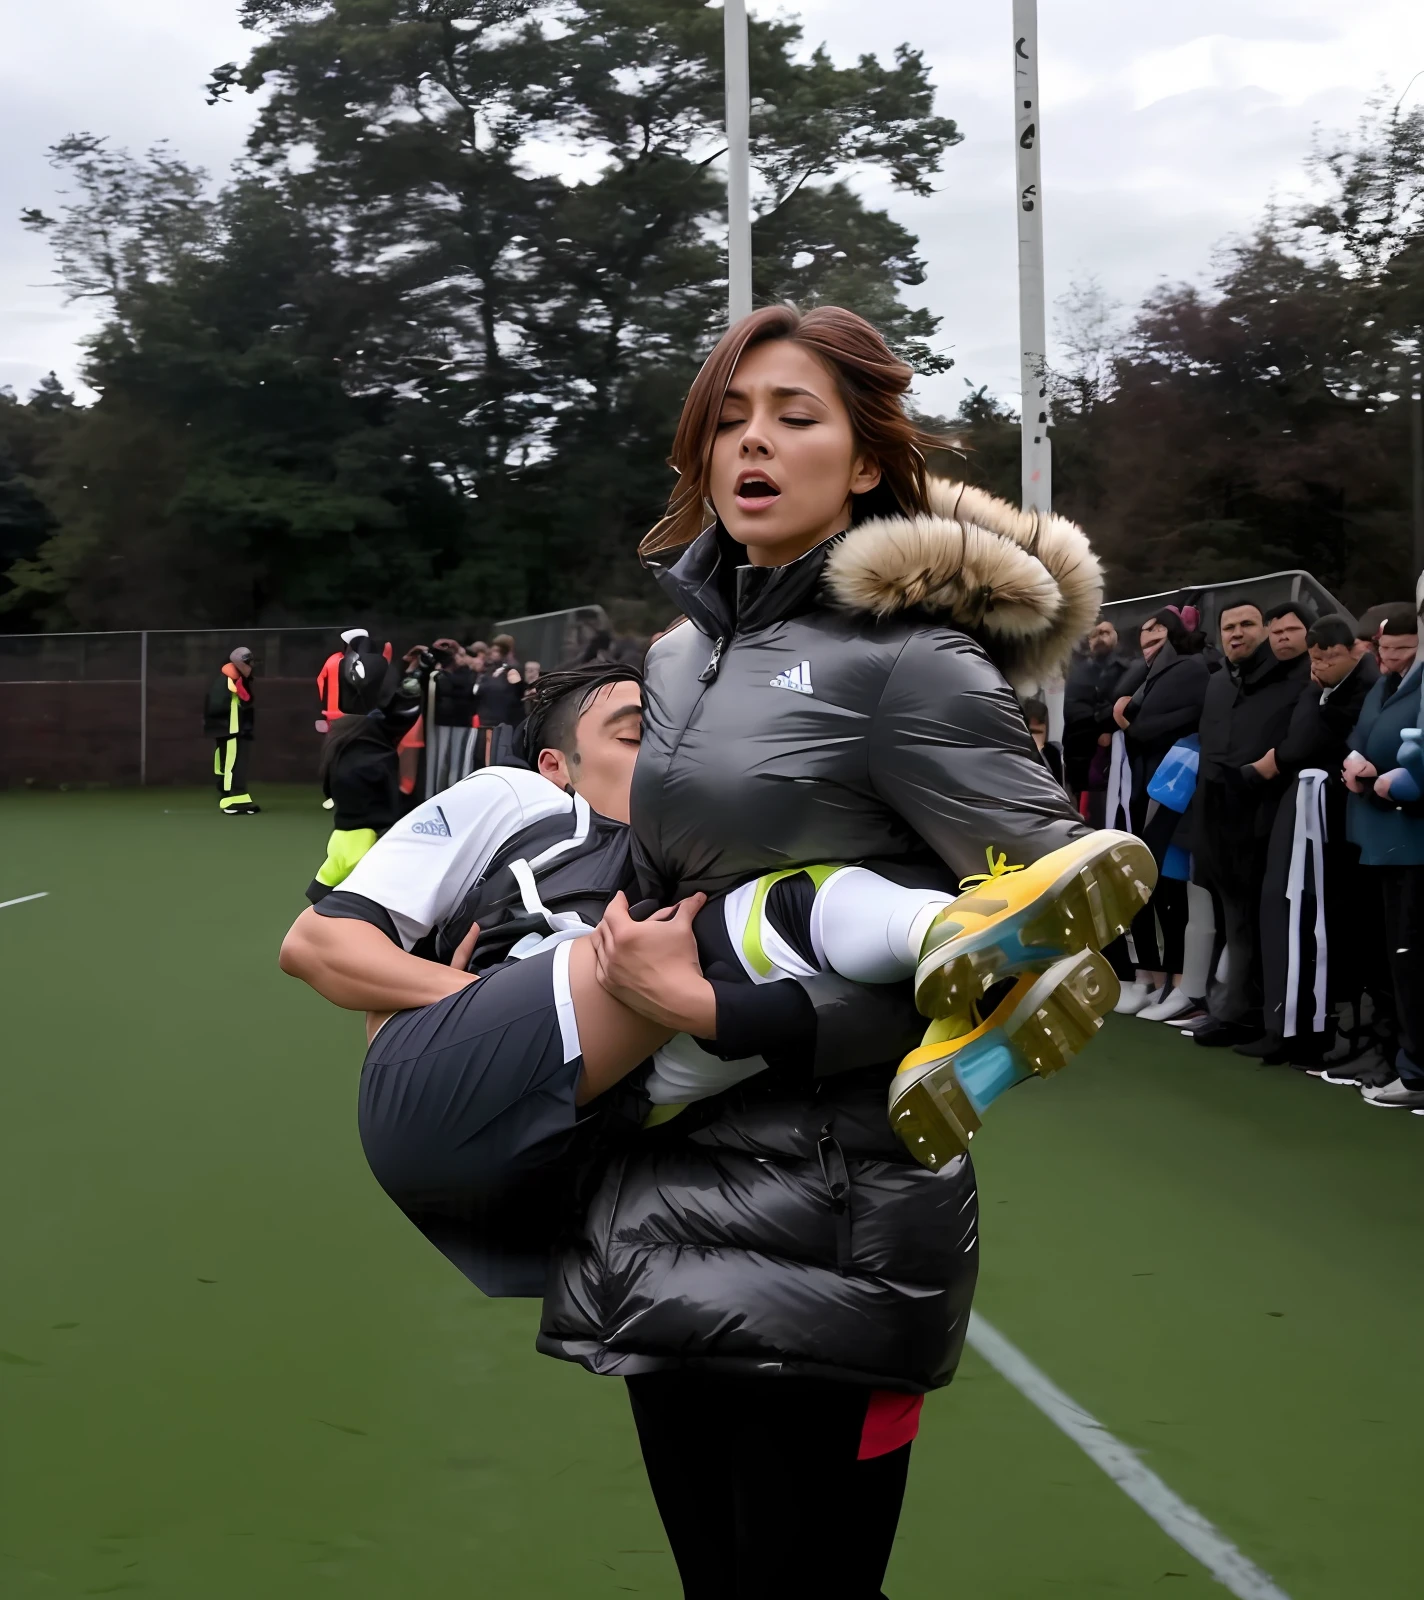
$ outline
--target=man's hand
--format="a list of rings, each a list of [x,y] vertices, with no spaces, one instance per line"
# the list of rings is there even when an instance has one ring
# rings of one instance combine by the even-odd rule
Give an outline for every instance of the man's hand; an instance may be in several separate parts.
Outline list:
[[[1119,728],[1125,731],[1130,725],[1125,713],[1131,702],[1131,696],[1123,696],[1116,700],[1113,709],[1113,719]]]
[[[1099,735],[1097,741],[1098,746],[1102,748],[1111,748],[1112,738],[1111,733],[1105,732]]]
[[[1270,780],[1279,777],[1279,770],[1275,757],[1275,751],[1273,747],[1255,762],[1250,764],[1255,772],[1263,779]]]
[[[616,895],[591,937],[599,983],[612,995],[638,1014],[672,1029],[704,1038],[716,1036],[716,996],[701,969],[691,922],[708,898],[698,893],[642,922],[632,920],[625,895]]]
[[[1370,785],[1360,780],[1373,780],[1378,776],[1376,767],[1362,755],[1353,751],[1345,760],[1342,770],[1342,777],[1346,787],[1352,793],[1361,794],[1370,792]]]

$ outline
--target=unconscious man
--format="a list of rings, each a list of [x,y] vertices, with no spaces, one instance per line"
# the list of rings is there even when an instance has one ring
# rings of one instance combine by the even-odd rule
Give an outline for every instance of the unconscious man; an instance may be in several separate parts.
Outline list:
[[[857,864],[810,865],[764,876],[710,902],[700,894],[669,908],[627,906],[633,883],[626,828],[632,770],[640,736],[641,686],[634,668],[600,664],[542,678],[524,733],[532,770],[487,767],[427,802],[393,828],[333,893],[299,918],[283,946],[282,965],[338,1005],[368,1011],[372,1041],[361,1083],[360,1128],[373,1172],[409,1217],[487,1293],[540,1293],[545,1255],[583,1160],[610,1138],[649,1137],[685,1108],[768,1069],[816,1074],[849,1070],[906,1055],[889,1093],[892,1124],[916,1160],[937,1169],[962,1154],[987,1105],[1014,1082],[1061,1067],[1088,1040],[1116,998],[1116,983],[1097,950],[1120,932],[1151,891],[1152,859],[1130,835],[1093,834],[1021,871],[997,854],[978,887],[956,897],[950,884],[905,884]],[[633,992],[641,1011],[622,1003],[632,962]]]

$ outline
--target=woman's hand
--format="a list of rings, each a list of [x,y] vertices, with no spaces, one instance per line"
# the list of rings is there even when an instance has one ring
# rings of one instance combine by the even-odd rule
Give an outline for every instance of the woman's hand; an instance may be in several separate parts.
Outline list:
[[[715,994],[701,970],[691,922],[708,898],[702,894],[694,895],[642,922],[631,917],[625,895],[616,895],[591,937],[599,982],[608,993],[639,1014],[668,1028],[703,1038],[716,1036]]]
[[[1131,696],[1123,696],[1116,700],[1113,709],[1113,718],[1118,727],[1125,731],[1129,726],[1129,722],[1125,714],[1127,708],[1131,702]]]

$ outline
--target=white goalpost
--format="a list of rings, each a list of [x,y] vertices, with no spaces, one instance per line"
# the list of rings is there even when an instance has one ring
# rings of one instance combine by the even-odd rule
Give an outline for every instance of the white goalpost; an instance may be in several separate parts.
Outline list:
[[[729,323],[734,323],[752,310],[751,233],[749,178],[749,111],[750,107],[748,29],[745,0],[724,0],[724,28],[727,158]]]
[[[1046,514],[1051,509],[1052,483],[1046,367],[1046,315],[1043,245],[1043,212],[1040,155],[1042,127],[1039,99],[1037,0],[1013,0],[1015,123],[1017,188],[1022,444],[1022,505]]]

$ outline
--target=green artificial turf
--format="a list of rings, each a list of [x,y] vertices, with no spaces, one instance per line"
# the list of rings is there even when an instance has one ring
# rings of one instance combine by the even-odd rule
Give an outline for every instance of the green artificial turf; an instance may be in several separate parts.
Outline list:
[[[643,1476],[621,1386],[533,1354],[534,1304],[483,1300],[388,1205],[365,1170],[353,1123],[361,1028],[276,971],[275,949],[322,854],[328,820],[310,790],[266,790],[260,818],[220,818],[207,792],[0,794],[0,901],[46,889],[48,898],[0,910],[4,1056],[0,1091],[0,1595],[124,1594],[227,1600],[340,1593],[365,1600],[678,1594]],[[984,1251],[979,1310],[1299,1600],[1417,1595],[1415,1532],[1424,1388],[1414,1354],[1424,1317],[1421,1259],[1423,1120],[1368,1109],[1351,1094],[1190,1046],[1165,1029],[1122,1019],[1057,1082],[1030,1085],[996,1109],[980,1140]],[[952,1389],[929,1399],[888,1594],[989,1599],[1167,1594],[1187,1600],[1224,1593],[1086,1458],[972,1353]]]

